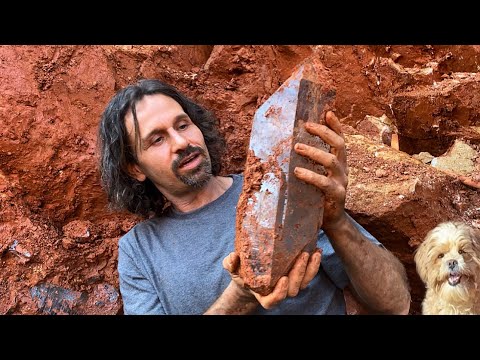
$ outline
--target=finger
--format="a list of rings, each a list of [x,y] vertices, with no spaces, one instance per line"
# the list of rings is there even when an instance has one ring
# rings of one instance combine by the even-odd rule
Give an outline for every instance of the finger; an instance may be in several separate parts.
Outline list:
[[[310,170],[299,167],[294,168],[294,173],[298,179],[302,180],[317,187],[323,191],[328,192],[332,191],[333,186],[333,182],[327,177],[323,175],[318,174]]]
[[[321,260],[321,256],[322,254],[320,249],[316,249],[316,250],[312,255],[309,260],[308,264],[306,268],[305,274],[302,281],[300,285],[300,289],[302,290],[306,288],[310,282],[316,275],[318,272],[320,266]]]
[[[307,131],[311,132],[316,128],[316,133],[313,133],[315,135],[321,136],[327,143],[333,147],[331,152],[338,157],[341,163],[346,163],[346,154],[344,140],[344,135],[342,130],[342,126],[338,118],[332,111],[328,111],[325,118],[327,126],[323,128],[323,132],[325,135],[325,139],[322,135],[322,129],[320,124],[309,123],[308,127],[311,127],[311,130],[309,131],[307,127]],[[332,129],[329,131],[325,130],[327,129]]]
[[[238,270],[239,265],[240,261],[239,256],[235,252],[231,252],[229,255],[224,258],[222,264],[224,268],[232,274],[235,274]]]
[[[280,278],[275,286],[274,290],[269,294],[265,296],[262,296],[257,293],[253,292],[254,295],[262,306],[266,309],[270,309],[278,303],[286,298],[288,290],[288,277],[284,276],[284,277]]]
[[[343,137],[342,127],[340,122],[336,115],[332,111],[328,111],[326,115],[326,122],[329,127],[339,135],[343,138],[344,136]]]
[[[338,144],[332,149],[332,153],[337,156],[341,164],[344,164],[345,171],[348,176],[347,158],[344,137],[341,124],[339,120],[336,116],[332,111],[328,111],[326,115],[326,121],[327,125],[343,139],[343,144]]]
[[[347,162],[345,143],[342,133],[341,136],[331,129],[324,125],[313,123],[306,123],[305,126],[306,130],[313,135],[319,136],[323,140],[330,145],[330,152],[337,157],[340,163],[346,168]]]
[[[307,157],[316,162],[324,166],[327,174],[336,176],[340,176],[344,173],[343,166],[339,161],[335,155],[326,152],[320,149],[301,143],[297,143],[294,148],[297,153],[303,156]]]
[[[295,167],[294,172],[295,176],[299,179],[315,186],[323,191],[326,200],[330,199],[336,202],[339,199],[345,199],[346,193],[346,188],[348,184],[348,178],[345,173],[342,178],[338,178],[338,181],[335,181],[330,178],[316,173],[310,170],[299,167]]]
[[[309,256],[308,252],[304,252],[300,254],[300,255],[293,266],[288,275],[289,282],[288,287],[288,291],[287,295],[290,297],[295,297],[298,293],[304,277],[307,267]]]
[[[327,126],[317,123],[307,122],[305,124],[305,128],[311,135],[318,136],[328,144],[333,147],[337,148],[341,148],[344,144],[344,140],[342,136],[338,134]]]

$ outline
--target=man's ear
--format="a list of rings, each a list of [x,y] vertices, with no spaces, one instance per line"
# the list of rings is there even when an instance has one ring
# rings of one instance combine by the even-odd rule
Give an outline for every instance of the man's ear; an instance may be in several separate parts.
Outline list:
[[[141,182],[145,181],[147,177],[146,176],[141,169],[138,164],[131,163],[127,165],[128,169],[128,172],[130,176]]]

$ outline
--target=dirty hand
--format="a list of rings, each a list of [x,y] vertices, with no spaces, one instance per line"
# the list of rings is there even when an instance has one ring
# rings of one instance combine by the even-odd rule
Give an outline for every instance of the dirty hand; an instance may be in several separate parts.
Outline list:
[[[341,125],[338,119],[332,111],[326,113],[326,126],[320,124],[307,122],[304,127],[310,134],[318,136],[330,145],[330,152],[328,153],[320,149],[300,143],[295,144],[295,151],[299,154],[312,160],[324,166],[326,172],[326,176],[319,174],[307,169],[299,167],[295,168],[295,174],[299,179],[318,187],[324,192],[325,199],[323,223],[322,229],[333,229],[346,218],[345,207],[346,190],[348,183],[348,171],[344,138],[341,129]]]
[[[287,297],[294,297],[303,289],[308,285],[318,272],[321,260],[321,249],[317,248],[311,256],[306,252],[302,252],[297,258],[293,266],[288,275],[280,278],[271,293],[263,296],[245,287],[243,279],[238,274],[238,270],[240,262],[240,258],[235,252],[231,252],[223,261],[223,267],[230,273],[233,282],[235,282],[242,291],[247,292],[253,295],[263,308],[270,309],[279,303]]]

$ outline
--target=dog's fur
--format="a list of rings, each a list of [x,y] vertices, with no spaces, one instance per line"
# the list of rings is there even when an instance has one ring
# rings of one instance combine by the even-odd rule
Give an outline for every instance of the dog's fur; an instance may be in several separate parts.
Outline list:
[[[430,231],[416,251],[414,258],[418,274],[426,286],[426,294],[422,306],[422,314],[480,314],[480,239],[477,231],[460,222],[443,222]]]

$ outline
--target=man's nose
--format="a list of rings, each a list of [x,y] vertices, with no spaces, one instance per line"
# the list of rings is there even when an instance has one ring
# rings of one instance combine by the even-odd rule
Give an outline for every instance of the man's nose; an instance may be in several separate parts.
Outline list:
[[[458,265],[458,264],[457,260],[452,259],[448,261],[448,266],[450,270],[454,270]]]
[[[171,140],[172,152],[175,153],[179,151],[179,150],[183,150],[187,148],[189,143],[186,138],[176,131],[172,131],[170,135]]]

